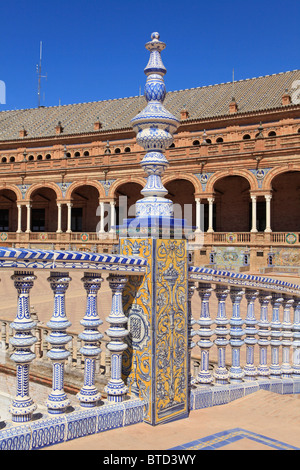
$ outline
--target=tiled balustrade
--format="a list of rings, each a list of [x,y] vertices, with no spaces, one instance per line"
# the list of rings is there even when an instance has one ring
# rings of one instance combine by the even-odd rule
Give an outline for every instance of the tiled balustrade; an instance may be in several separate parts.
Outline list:
[[[9,329],[8,322],[2,321],[1,336],[2,346],[12,352],[11,359],[16,363],[16,393],[10,408],[12,419],[1,423],[0,438],[0,449],[34,449],[114,428],[143,421],[145,401],[128,395],[127,384],[123,382],[121,373],[122,355],[127,346],[125,339],[129,332],[126,328],[127,319],[122,310],[122,293],[128,277],[134,275],[143,276],[147,267],[144,258],[59,251],[0,249],[0,268],[14,271],[12,281],[16,287],[17,307],[16,317]],[[227,403],[262,388],[277,393],[300,393],[300,286],[270,278],[190,266],[188,291],[189,349],[192,365],[190,373],[190,410]],[[106,349],[110,351],[110,366],[107,370],[106,400],[102,398],[95,384],[95,377],[99,372],[101,350],[104,344],[103,334],[98,330],[102,323],[97,311],[102,281],[101,272],[109,273],[108,280],[112,294],[112,308],[107,320],[110,325],[106,332],[109,338]],[[84,273],[82,278],[83,288],[86,294],[86,312],[81,321],[82,331],[79,335],[71,335],[65,305],[65,297],[71,278],[72,271],[79,269]],[[39,359],[45,358],[52,363],[52,387],[46,403],[47,411],[38,416],[38,408],[30,396],[29,371],[35,357]],[[49,270],[49,287],[53,292],[53,314],[46,325],[38,325],[35,313],[30,310],[29,293],[41,269]],[[77,396],[78,406],[72,407],[64,390],[64,374],[68,366],[83,370],[83,384]]]
[[[201,300],[200,312],[192,310],[190,335],[191,356],[198,354],[201,359],[197,371],[192,378],[191,397],[191,408],[195,409],[228,402],[262,388],[273,392],[291,394],[300,392],[300,344],[299,339],[300,323],[300,286],[271,278],[229,272],[191,266],[189,274],[190,294],[190,304],[194,295],[199,295]],[[215,294],[215,302],[209,302]]]
[[[16,394],[10,407],[11,421],[5,422],[0,434],[0,449],[15,449],[38,448],[112,428],[142,421],[144,404],[141,400],[131,399],[126,395],[127,389],[121,377],[122,352],[127,346],[123,339],[129,334],[124,326],[127,321],[122,309],[122,291],[129,275],[141,275],[145,272],[146,261],[138,258],[113,255],[101,255],[75,252],[7,249],[0,249],[0,263],[1,269],[13,270],[12,280],[17,292],[17,312],[15,320],[10,324],[13,334],[9,334],[7,322],[2,324],[2,344],[6,347],[8,333],[13,350],[11,358],[16,363]],[[78,352],[84,357],[84,382],[78,394],[78,407],[72,408],[68,397],[64,390],[64,379],[66,362],[75,355],[66,346],[72,341],[72,337],[67,330],[71,325],[68,319],[65,304],[65,295],[71,281],[70,272],[80,269],[84,274],[82,280],[86,295],[86,312],[81,322],[83,330],[78,336],[81,346]],[[105,390],[108,399],[103,399],[95,385],[95,376],[101,350],[100,345],[103,335],[98,329],[102,323],[97,310],[97,296],[103,280],[101,272],[109,273],[108,278],[112,293],[112,308],[107,320],[110,325],[106,333],[109,338],[108,347],[111,357],[110,375]],[[38,354],[46,355],[52,363],[52,387],[46,403],[47,410],[38,421],[34,418],[37,406],[30,396],[29,383],[29,368],[36,356],[35,351],[35,344],[39,342]],[[30,310],[30,291],[33,286],[39,270],[49,270],[48,282],[53,292],[53,313],[46,327],[47,337],[36,334],[37,324]],[[48,343],[47,350],[43,348]]]

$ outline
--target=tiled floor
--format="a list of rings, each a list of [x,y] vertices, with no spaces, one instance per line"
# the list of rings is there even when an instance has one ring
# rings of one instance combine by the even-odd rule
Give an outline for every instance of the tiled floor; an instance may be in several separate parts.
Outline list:
[[[277,440],[269,438],[269,437],[245,430],[245,429],[236,428],[217,433],[185,444],[171,449],[169,450],[216,450],[220,449],[225,450],[250,450],[253,446],[253,440],[256,444],[254,449],[258,450],[272,450],[276,449],[279,450],[300,450],[298,448]]]

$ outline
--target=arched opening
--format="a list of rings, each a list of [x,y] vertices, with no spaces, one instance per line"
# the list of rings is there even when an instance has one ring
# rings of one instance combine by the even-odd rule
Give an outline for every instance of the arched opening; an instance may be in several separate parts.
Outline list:
[[[166,183],[164,186],[168,191],[167,198],[173,201],[174,207],[174,214],[176,218],[184,218],[188,225],[196,226],[196,216],[195,193],[195,189],[193,183],[185,179],[176,179]]]
[[[129,182],[123,184],[119,186],[115,192],[116,210],[116,220],[118,225],[123,223],[123,220],[127,218],[133,218],[136,214],[135,209],[135,205],[137,200],[143,199],[143,195],[141,194],[141,190],[143,189],[142,185],[134,182]]]
[[[218,137],[216,140],[217,143],[222,143],[223,142],[223,138],[222,137]]]
[[[248,134],[244,134],[243,136],[243,140],[246,140],[251,139],[251,136]]]
[[[71,228],[72,232],[97,232],[97,225],[99,221],[99,215],[97,215],[97,211],[99,204],[99,193],[96,187],[89,185],[83,185],[74,189],[71,194],[72,205],[71,214]]]
[[[198,140],[194,140],[193,142],[193,146],[199,146],[200,145],[200,141]]]
[[[215,208],[214,212],[215,216],[215,230],[219,232],[248,232],[251,228],[251,222],[250,185],[246,178],[236,175],[229,175],[217,181],[214,186],[215,198]]]
[[[57,229],[57,213],[56,194],[54,190],[50,188],[46,187],[42,187],[35,190],[31,195],[31,232],[55,232]]]
[[[6,189],[2,189],[0,192],[0,232],[13,232],[17,230],[17,217],[18,217],[16,204],[17,198],[16,194],[12,190]]]
[[[300,175],[299,171],[289,171],[274,177],[272,181],[271,219],[271,226],[273,231],[284,232],[300,232]]]

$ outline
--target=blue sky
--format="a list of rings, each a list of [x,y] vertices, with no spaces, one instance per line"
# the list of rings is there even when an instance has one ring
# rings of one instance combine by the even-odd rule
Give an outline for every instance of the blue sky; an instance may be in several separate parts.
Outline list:
[[[38,75],[35,68],[39,61],[40,40],[43,46],[42,74],[48,74],[41,81],[41,105],[48,106],[111,99],[138,95],[141,87],[142,93],[145,81],[144,69],[148,60],[148,53],[144,46],[153,31],[159,31],[161,39],[168,45],[162,55],[167,71],[165,80],[168,91],[214,84],[231,81],[233,68],[236,80],[276,73],[299,68],[300,39],[299,35],[300,13],[300,0],[285,2],[277,0],[228,1],[176,0],[155,1],[133,0],[84,1],[2,0],[0,8],[1,20],[0,79],[6,84],[6,104],[0,104],[0,110],[32,108],[37,106]]]

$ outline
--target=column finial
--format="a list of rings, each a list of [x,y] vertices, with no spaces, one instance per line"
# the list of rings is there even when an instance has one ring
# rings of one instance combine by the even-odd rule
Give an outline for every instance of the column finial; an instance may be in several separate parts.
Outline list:
[[[168,166],[168,161],[163,152],[173,143],[173,134],[178,128],[180,121],[162,106],[166,95],[166,89],[163,76],[167,73],[161,58],[161,53],[165,48],[166,45],[160,39],[158,31],[151,34],[151,41],[147,42],[145,46],[150,53],[150,57],[147,65],[144,71],[147,76],[144,93],[147,103],[146,107],[136,116],[131,121],[133,128],[137,135],[137,143],[143,147],[147,152],[140,164],[147,174],[147,181],[146,185],[141,192],[144,198],[136,202],[136,217],[147,217],[151,216],[158,217],[173,217],[173,204],[171,200],[165,198],[167,191],[162,184],[161,179],[162,174]]]

